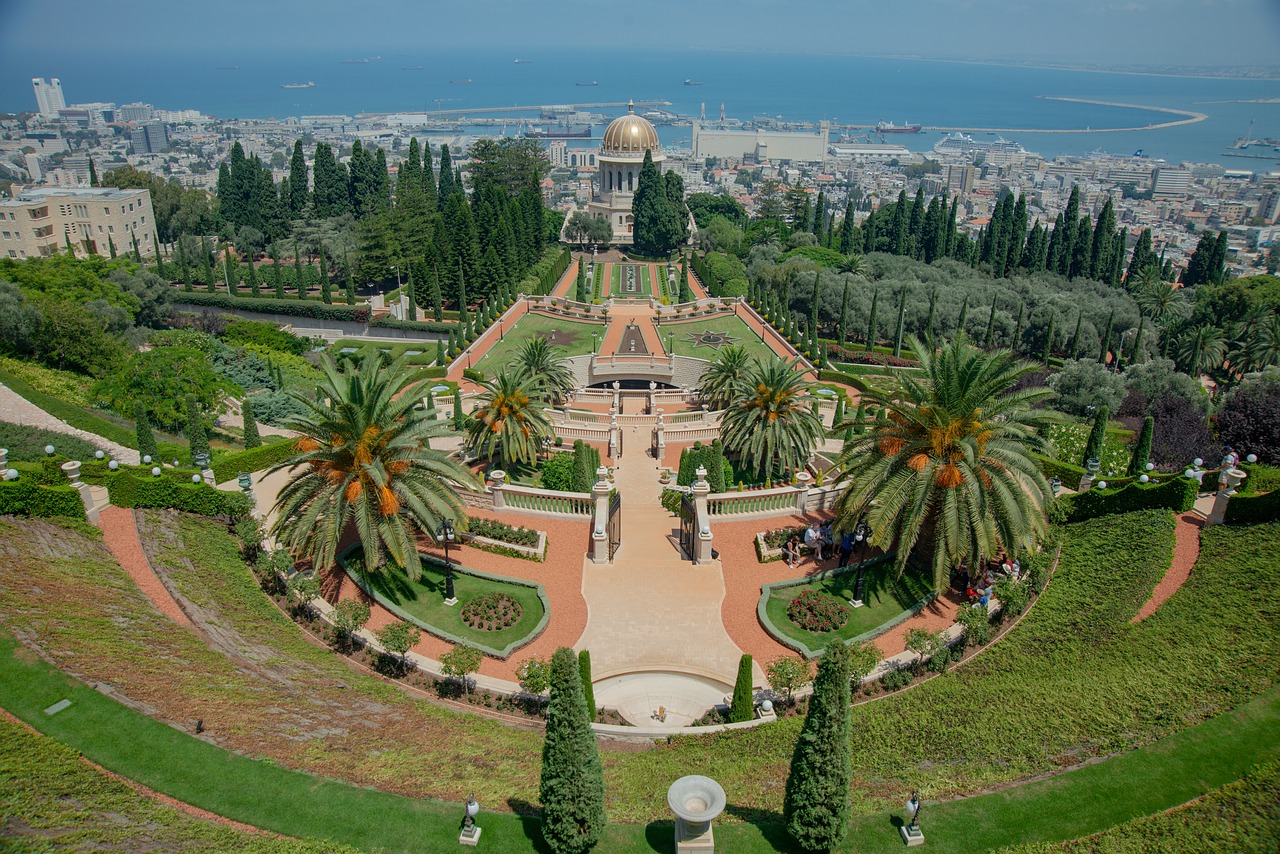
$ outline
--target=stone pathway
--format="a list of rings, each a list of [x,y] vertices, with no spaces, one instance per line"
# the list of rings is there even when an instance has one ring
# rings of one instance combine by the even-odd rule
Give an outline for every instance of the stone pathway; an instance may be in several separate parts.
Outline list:
[[[104,543],[114,558],[135,582],[141,591],[161,613],[183,626],[195,631],[196,627],[181,608],[151,567],[142,549],[135,518],[131,509],[109,506],[100,512],[98,525],[102,530]]]
[[[1134,624],[1150,616],[1181,588],[1189,577],[1199,554],[1200,546],[1200,534],[1204,524],[1204,519],[1194,512],[1186,512],[1177,517],[1174,552],[1170,567],[1153,591],[1152,595],[1131,620]]]
[[[0,413],[3,413],[3,419],[11,423],[39,428],[76,437],[92,443],[123,463],[133,465],[138,464],[140,460],[138,451],[123,446],[92,433],[76,428],[53,416],[21,396],[4,384],[0,383]]]

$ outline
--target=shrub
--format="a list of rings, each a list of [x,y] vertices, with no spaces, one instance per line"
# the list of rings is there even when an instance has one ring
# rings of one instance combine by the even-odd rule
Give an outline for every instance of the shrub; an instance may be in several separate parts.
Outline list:
[[[843,626],[849,618],[849,608],[833,596],[812,588],[807,588],[794,598],[787,606],[787,617],[799,627],[805,630],[819,633],[833,631]]]
[[[58,454],[67,458],[81,460],[93,459],[94,452],[98,449],[95,445],[83,439],[63,433],[57,433],[39,428],[0,421],[0,447],[8,449],[8,460],[13,461],[28,461],[37,462],[46,457],[44,446],[53,444]]]
[[[802,656],[792,655],[786,655],[776,658],[766,666],[766,676],[771,687],[776,691],[783,691],[789,703],[794,691],[806,684],[813,678],[813,669],[811,663]]]
[[[754,716],[754,706],[752,686],[752,656],[748,654],[743,654],[740,659],[738,671],[729,712],[729,722],[743,722],[752,720]]]
[[[990,641],[992,634],[989,612],[987,606],[980,604],[961,606],[956,615],[956,621],[963,629],[962,637],[964,645],[982,646]]]
[[[222,334],[223,340],[231,344],[254,344],[274,350],[299,355],[303,354],[309,349],[307,340],[287,332],[270,323],[245,320],[237,320],[227,324]]]
[[[545,740],[543,746],[539,793],[543,810],[542,835],[555,854],[584,854],[597,843],[606,821],[602,767],[582,688],[582,682],[573,651],[561,646],[553,655],[551,665],[552,679]]]
[[[412,647],[417,644],[420,638],[420,631],[418,627],[403,621],[396,621],[377,631],[376,636],[380,645],[387,651],[403,658]]]
[[[578,654],[578,663],[579,675],[582,686],[585,703],[589,719],[594,721],[598,707],[595,705],[591,661],[589,650],[583,649]]]
[[[893,691],[903,688],[911,682],[912,675],[909,669],[894,667],[889,670],[880,677],[880,685],[887,691]]]
[[[38,483],[33,480],[20,477],[17,481],[0,481],[0,516],[9,515],[43,518],[62,517],[84,520],[86,516],[84,506],[77,489],[69,485],[47,485]]]
[[[1246,381],[1229,393],[1216,419],[1220,439],[1245,453],[1256,453],[1261,459],[1280,464],[1280,419],[1275,416],[1280,410],[1280,381],[1259,379]]]
[[[1027,583],[1009,578],[1001,578],[995,585],[994,594],[1001,604],[1000,620],[1020,616],[1025,609],[1029,600],[1029,592]]]
[[[848,385],[860,391],[864,392],[868,390],[868,384],[859,378],[849,374],[833,370],[819,370],[819,380],[823,382],[834,382]]]
[[[1237,494],[1231,498],[1224,515],[1224,521],[1229,524],[1253,524],[1280,520],[1280,490],[1274,490],[1267,493],[1256,495]]]
[[[543,489],[559,491],[574,491],[575,460],[573,455],[569,453],[556,453],[540,467],[540,484]]]
[[[550,683],[550,664],[546,659],[531,657],[520,662],[517,668],[516,675],[523,689],[530,694],[540,695],[546,692]]]
[[[474,517],[469,519],[469,529],[470,533],[490,539],[522,546],[536,546],[538,539],[538,531],[521,527],[515,527],[500,521]]]
[[[217,483],[221,483],[236,477],[239,472],[254,472],[261,471],[288,459],[295,454],[293,442],[288,439],[265,444],[255,448],[221,455],[211,466]]]
[[[461,614],[462,621],[470,627],[479,631],[494,632],[513,626],[521,619],[523,611],[522,606],[513,598],[505,594],[496,592],[483,595],[471,600],[464,605]]]
[[[367,307],[328,305],[318,301],[291,299],[242,298],[220,293],[185,292],[179,298],[182,303],[204,307],[278,314],[315,319],[349,321],[363,324],[369,322],[370,311]]]
[[[849,650],[842,644],[834,642],[826,648],[820,661],[804,724],[794,750],[784,796],[784,816],[788,832],[804,850],[825,850],[838,846],[847,832],[850,806],[849,790],[852,778]]]
[[[181,483],[167,477],[140,477],[127,470],[106,477],[108,493],[111,503],[120,507],[169,508],[212,517],[224,516],[235,517],[248,515],[251,509],[248,497],[242,494],[214,489],[205,484]]]
[[[364,626],[370,617],[371,611],[368,603],[358,599],[348,599],[339,602],[333,611],[333,623],[336,630],[345,637],[349,637]]]
[[[1195,480],[1180,476],[1164,481],[1153,481],[1145,484],[1132,482],[1120,488],[1094,489],[1072,496],[1065,496],[1060,499],[1064,505],[1068,521],[1081,521],[1098,516],[1128,513],[1146,509],[1168,509],[1177,512],[1184,512],[1193,508],[1199,486]]]

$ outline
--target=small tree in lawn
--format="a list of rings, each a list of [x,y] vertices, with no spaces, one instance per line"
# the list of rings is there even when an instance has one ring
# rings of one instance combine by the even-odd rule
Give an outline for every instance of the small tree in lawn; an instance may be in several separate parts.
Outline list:
[[[149,456],[153,459],[158,458],[158,451],[156,442],[151,429],[149,416],[143,403],[139,401],[134,405],[135,426],[140,459],[145,456]]]
[[[729,712],[729,722],[733,723],[749,721],[754,717],[754,700],[752,688],[752,656],[748,654],[741,655],[736,681]]]
[[[406,657],[408,651],[418,643],[421,634],[418,626],[402,621],[397,621],[384,627],[376,632],[376,637],[380,645],[389,653],[399,658],[402,671],[409,670],[409,663]]]
[[[849,817],[849,790],[852,774],[850,750],[850,673],[848,647],[834,640],[826,649],[820,661],[805,721],[793,754],[784,799],[784,817],[788,832],[801,848],[808,851],[822,851],[838,846],[847,832]]]
[[[518,665],[516,673],[518,679],[525,692],[536,698],[540,710],[542,697],[550,687],[550,661],[535,656],[524,660]]]
[[[482,658],[480,651],[466,644],[456,644],[451,650],[440,657],[440,661],[444,675],[451,678],[459,679],[464,689],[464,695],[469,695],[469,686],[468,675],[477,671],[480,665]]]
[[[1094,422],[1086,443],[1082,464],[1091,459],[1101,459],[1105,438],[1109,412],[1107,406],[1100,406],[1097,410]]]
[[[320,594],[320,581],[318,575],[313,572],[297,572],[288,580],[287,597],[294,612],[309,615],[311,610],[311,604]]]
[[[598,708],[595,703],[594,695],[591,660],[589,650],[583,649],[578,654],[578,662],[579,674],[582,685],[584,699],[589,721],[595,721]]]
[[[209,447],[207,434],[199,408],[199,404],[195,395],[186,395],[186,422],[185,431],[189,444],[189,451],[193,462],[198,454],[209,455]]]
[[[262,444],[250,399],[246,397],[242,403],[243,435],[243,442],[245,450],[259,448]]]
[[[335,641],[337,645],[349,647],[356,631],[363,627],[370,617],[370,607],[368,603],[357,599],[348,599],[338,603],[333,612],[333,622],[336,633]]]
[[[793,704],[793,692],[813,679],[813,668],[811,662],[801,656],[787,655],[775,659],[766,666],[766,676],[773,690],[783,692],[788,705]]]
[[[860,645],[849,647],[849,662],[851,686],[856,686],[871,673],[883,658],[883,653],[872,643],[865,643]]]
[[[919,658],[912,663],[912,670],[918,674],[925,664],[927,660],[932,658],[946,647],[944,635],[918,628],[914,628],[907,631],[905,638],[905,648],[917,654]]]
[[[551,663],[551,689],[542,759],[540,786],[540,799],[543,810],[542,834],[550,849],[557,854],[584,854],[596,844],[606,822],[602,766],[581,689],[581,680],[572,649],[561,647],[554,653]]]

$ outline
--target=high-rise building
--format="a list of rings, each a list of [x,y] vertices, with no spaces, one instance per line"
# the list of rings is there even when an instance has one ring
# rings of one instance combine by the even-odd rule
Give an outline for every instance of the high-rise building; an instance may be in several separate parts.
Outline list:
[[[155,110],[151,104],[139,102],[133,102],[119,107],[116,111],[116,117],[118,121],[129,122],[141,122],[150,121],[155,118]]]
[[[66,105],[59,78],[52,78],[47,82],[42,78],[33,78],[32,82],[39,114],[46,118],[57,118],[59,110],[64,109]]]
[[[131,134],[131,140],[134,154],[154,154],[165,150],[168,146],[167,128],[162,122],[145,122],[134,127]]]
[[[1192,176],[1190,171],[1186,169],[1162,167],[1155,170],[1153,180],[1153,199],[1183,198],[1190,193]]]

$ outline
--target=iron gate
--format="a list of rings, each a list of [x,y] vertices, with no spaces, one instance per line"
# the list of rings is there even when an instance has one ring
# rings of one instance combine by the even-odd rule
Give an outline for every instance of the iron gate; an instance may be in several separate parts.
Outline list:
[[[692,560],[696,563],[696,513],[694,501],[691,494],[682,494],[679,514],[680,518],[680,545],[687,559]]]
[[[616,551],[620,544],[621,512],[621,495],[615,491],[609,498],[607,528],[609,546],[608,551],[609,561],[613,561]]]

